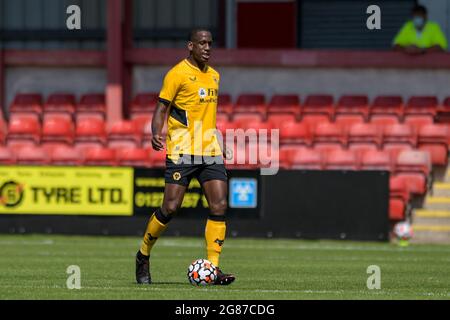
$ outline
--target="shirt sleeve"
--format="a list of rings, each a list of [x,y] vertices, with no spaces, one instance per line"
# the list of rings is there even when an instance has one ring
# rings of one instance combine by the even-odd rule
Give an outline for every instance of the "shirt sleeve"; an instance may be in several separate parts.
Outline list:
[[[159,94],[159,97],[160,101],[170,104],[175,98],[181,86],[182,82],[181,76],[176,72],[172,70],[170,70],[166,75],[163,81],[163,84]]]
[[[393,41],[393,45],[395,45],[406,46],[410,44],[408,38],[408,23],[405,23],[395,37]]]
[[[439,45],[441,48],[446,49],[448,48],[447,40],[439,25],[437,23],[435,26],[435,29],[433,33],[433,41],[432,45]]]

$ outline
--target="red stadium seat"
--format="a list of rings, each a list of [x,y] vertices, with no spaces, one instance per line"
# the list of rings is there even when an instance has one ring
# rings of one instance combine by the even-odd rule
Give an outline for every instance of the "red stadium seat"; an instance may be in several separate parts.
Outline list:
[[[86,118],[79,121],[76,126],[75,147],[80,149],[84,149],[94,147],[102,147],[106,145],[106,138],[105,123],[101,120],[97,118]]]
[[[393,173],[394,167],[394,163],[390,152],[383,151],[377,150],[370,150],[361,153],[360,163],[361,163],[360,170],[385,170]]]
[[[390,177],[390,184],[389,213],[389,219],[393,221],[397,221],[404,220],[409,203],[410,199],[410,193],[407,185],[404,179],[397,177]]]
[[[300,99],[298,95],[294,94],[277,94],[273,95],[268,105],[268,109],[267,110],[269,115],[272,114],[283,114],[292,115],[296,118],[300,112]]]
[[[334,117],[333,96],[329,95],[308,95],[301,109],[301,121],[313,124],[318,123],[325,121],[331,121]]]
[[[344,129],[346,131],[353,125],[357,124],[361,124],[365,123],[362,118],[358,115],[342,115],[338,117],[337,117],[334,123],[341,125]]]
[[[326,122],[322,123],[319,123],[316,127],[314,131],[313,140],[313,147],[317,149],[325,150],[336,149],[340,149],[346,146],[346,142],[347,138],[343,127],[335,123],[331,123]]]
[[[15,97],[9,109],[10,115],[17,114],[26,114],[34,117],[37,119],[39,119],[42,113],[42,98],[41,94],[37,93],[18,93]]]
[[[289,145],[281,145],[279,148],[279,155],[281,168],[288,169],[291,167],[291,160],[294,153],[301,149],[306,149],[307,147],[306,146],[287,144]]]
[[[136,148],[140,146],[141,142],[141,138],[137,127],[133,121],[120,121],[113,124],[109,130],[107,137],[108,137],[108,147],[113,149],[128,148]]]
[[[116,151],[116,156],[117,162],[119,166],[147,167],[150,166],[149,153],[149,149],[134,148],[129,149],[120,149]]]
[[[54,142],[67,144],[68,145],[72,145],[74,138],[74,132],[73,123],[65,117],[53,116],[48,118],[44,119],[43,123],[41,144],[50,143]]]
[[[67,93],[56,93],[50,95],[44,105],[43,112],[44,110],[44,117],[51,115],[57,115],[66,117],[67,119],[71,119],[75,111],[75,107],[76,103],[75,95]]]
[[[2,146],[0,146],[0,165],[12,165],[16,163],[16,158],[14,152],[10,149],[6,147]]]
[[[399,123],[403,116],[403,100],[401,96],[377,96],[374,100],[370,107],[369,114],[369,118],[371,123],[384,125],[389,124],[395,124]]]
[[[222,93],[218,96],[217,114],[219,115],[220,114],[225,115],[228,119],[228,121],[231,117],[233,113],[233,106],[231,96],[230,94]]]
[[[235,113],[233,117],[233,121],[238,123],[241,124],[245,123],[246,122],[261,122],[263,121],[263,117],[258,113],[246,113],[242,112],[244,113]]]
[[[295,115],[291,114],[283,113],[269,113],[268,116],[267,120],[271,125],[274,129],[275,128],[281,129],[282,127],[291,123],[295,123],[296,120]]]
[[[223,134],[221,135],[225,135],[227,129],[234,130],[240,128],[238,122],[230,121],[225,121],[221,120],[216,122],[216,128]]]
[[[156,151],[152,149],[148,149],[149,151],[149,157],[150,163],[152,167],[163,168],[165,168],[166,164],[166,150]]]
[[[408,102],[405,107],[405,115],[412,114],[425,114],[434,115],[437,107],[438,103],[437,97],[433,96],[413,96],[409,98]]]
[[[18,149],[16,153],[17,158],[16,163],[20,165],[43,165],[48,164],[50,159],[46,150],[40,147],[32,146],[25,146],[25,147]]]
[[[425,116],[426,117],[419,115],[420,116],[412,115],[410,116],[405,116],[405,118],[404,123],[408,124],[414,127],[415,131],[418,132],[420,131],[421,127],[425,126],[426,125],[432,124],[435,122],[434,121],[431,117]]]
[[[153,116],[152,114],[137,114],[139,115],[135,115],[132,120],[140,133],[143,133],[144,129],[147,124],[151,124]]]
[[[233,119],[236,120],[236,115],[240,113],[249,114],[259,114],[263,120],[266,118],[267,107],[265,103],[265,98],[264,94],[258,93],[248,93],[246,94],[242,94],[238,96],[236,103],[234,107],[234,115]]]
[[[444,99],[442,104],[437,107],[435,118],[435,122],[442,123],[449,123],[450,121],[450,96],[449,96]]]
[[[0,145],[3,145],[5,143],[5,139],[7,130],[7,126],[1,119],[0,121]]]
[[[41,129],[38,121],[35,117],[31,116],[22,116],[16,115],[10,119],[7,136],[6,137],[6,143],[8,146],[31,145],[37,145],[40,143],[40,139]]]
[[[115,152],[115,150],[108,148],[89,148],[85,150],[84,155],[84,165],[91,166],[112,166],[116,165]]]
[[[444,125],[434,124],[430,124],[422,127],[419,132],[418,141],[418,149],[422,151],[430,152],[431,161],[433,165],[447,165],[448,159],[448,138],[449,132],[448,127]]]
[[[50,160],[52,165],[71,166],[76,166],[81,165],[83,161],[83,157],[81,153],[76,149],[71,147],[65,146],[61,146],[59,147],[55,147],[51,152],[51,160]]]
[[[157,104],[159,95],[159,94],[154,92],[152,93],[143,93],[137,94],[134,98],[131,103],[130,110],[130,115],[131,119],[133,119],[135,115],[142,114],[142,113],[147,114],[153,114]]]
[[[431,160],[427,152],[419,151],[403,151],[399,153],[399,154],[395,162],[395,176],[396,176],[405,180],[410,190],[414,194],[425,194],[427,190],[427,184],[429,181],[429,177],[431,170]]]
[[[408,101],[405,107],[404,112],[404,120],[406,123],[415,124],[419,126],[421,125],[433,123],[434,117],[436,113],[437,109],[438,101],[436,97],[432,96],[412,96]]]
[[[339,98],[335,110],[335,120],[336,122],[349,124],[354,123],[366,121],[368,118],[369,110],[368,101],[368,97],[365,95],[344,95]]]
[[[106,120],[106,108],[105,95],[102,93],[91,93],[82,95],[80,101],[76,106],[76,112],[75,117],[77,122],[84,118],[97,118],[101,120]]]
[[[323,165],[324,159],[323,154],[320,150],[310,149],[299,149],[291,154],[291,169],[314,170],[323,170]]]
[[[349,150],[333,150],[325,153],[325,161],[324,165],[326,170],[359,170],[359,161],[356,152]]]
[[[307,124],[303,123],[289,122],[291,123],[287,123],[280,128],[280,140],[281,144],[290,144],[303,145],[310,146],[312,142],[312,134]]]
[[[385,150],[400,149],[411,149],[416,147],[417,141],[417,135],[413,127],[407,124],[397,124],[395,125],[388,125],[384,127],[383,134],[383,147]]]
[[[350,127],[348,133],[348,148],[354,150],[360,150],[377,149],[380,147],[382,139],[382,133],[381,129],[376,125],[369,123],[363,123],[359,124],[355,124]]]
[[[267,132],[270,136],[270,131],[272,128],[272,127],[271,123],[267,122],[262,122],[258,120],[256,121],[252,120],[254,121],[246,121],[242,122],[238,121],[237,122],[239,125],[239,127],[245,129],[243,130],[251,129],[260,130],[264,129],[268,131]]]

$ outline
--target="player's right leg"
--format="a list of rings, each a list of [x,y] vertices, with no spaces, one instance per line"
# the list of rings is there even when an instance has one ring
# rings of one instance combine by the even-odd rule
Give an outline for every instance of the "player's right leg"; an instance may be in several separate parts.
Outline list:
[[[164,193],[164,197],[162,206],[156,210],[151,217],[148,223],[140,249],[136,255],[136,281],[140,284],[151,284],[150,265],[149,256],[154,244],[166,228],[172,217],[180,207],[187,187],[187,185],[166,183]]]

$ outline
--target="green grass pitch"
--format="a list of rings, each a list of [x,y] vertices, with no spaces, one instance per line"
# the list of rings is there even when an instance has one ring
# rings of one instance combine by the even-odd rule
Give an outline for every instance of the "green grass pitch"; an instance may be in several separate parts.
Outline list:
[[[193,260],[204,257],[204,240],[200,238],[160,238],[151,254],[153,285],[137,285],[134,281],[134,256],[140,242],[139,237],[100,237],[39,235],[0,235],[0,299],[450,299],[450,245],[411,245],[403,249],[393,244],[338,241],[315,241],[260,239],[226,239],[220,265],[224,271],[236,273],[237,281],[228,287],[215,286],[196,288],[188,283],[186,275],[187,267]],[[381,289],[368,290],[367,285],[367,269],[368,265],[378,265],[381,269]],[[65,272],[69,265],[78,265],[81,270],[81,289],[67,289],[66,282],[69,275]]]

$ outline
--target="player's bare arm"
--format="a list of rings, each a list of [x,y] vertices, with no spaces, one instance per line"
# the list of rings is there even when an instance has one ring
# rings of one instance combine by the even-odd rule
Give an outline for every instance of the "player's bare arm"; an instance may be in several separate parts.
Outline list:
[[[152,146],[154,150],[159,151],[163,149],[164,147],[163,143],[162,130],[164,125],[166,114],[168,110],[169,109],[167,105],[161,102],[158,102],[154,114],[152,121],[152,141],[151,139]]]

